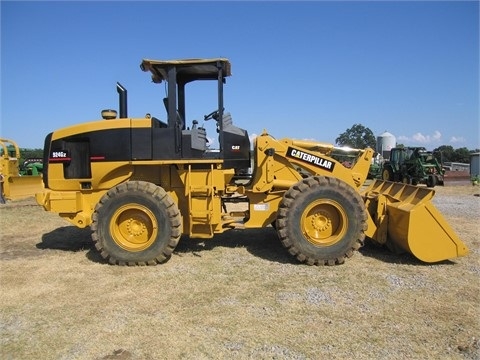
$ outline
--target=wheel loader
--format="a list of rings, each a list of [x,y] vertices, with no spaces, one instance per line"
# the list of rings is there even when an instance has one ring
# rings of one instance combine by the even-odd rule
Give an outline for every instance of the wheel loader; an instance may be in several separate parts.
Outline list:
[[[17,143],[11,139],[0,138],[0,171],[1,193],[1,197],[11,200],[15,200],[35,196],[35,194],[43,190],[43,186],[41,170],[42,166],[37,159],[28,166],[28,161],[20,166],[19,162],[21,157],[20,149]],[[8,149],[13,149],[12,153]]]
[[[143,59],[140,70],[150,73],[154,83],[164,83],[166,121],[148,114],[139,118],[130,118],[127,113],[127,89],[118,82],[119,110],[102,110],[102,120],[69,126],[48,134],[45,139],[43,169],[44,190],[35,196],[39,204],[80,228],[91,227],[94,245],[106,262],[121,265],[156,265],[169,259],[181,237],[207,239],[229,230],[274,227],[279,239],[288,252],[300,262],[312,265],[330,265],[341,264],[363,245],[366,237],[399,253],[408,252],[424,262],[436,262],[464,255],[469,251],[431,202],[434,191],[402,184],[377,180],[366,191],[362,191],[374,151],[370,148],[357,150],[355,160],[347,168],[331,155],[341,150],[328,143],[284,138],[278,140],[265,130],[251,141],[247,131],[235,125],[231,114],[224,109],[224,86],[231,73],[230,60],[223,58],[205,59],[157,60]],[[189,83],[202,81],[216,81],[215,108],[200,121],[194,119],[187,123],[186,98]],[[207,135],[207,120],[215,123],[216,133]],[[211,148],[209,139],[218,136],[218,149]]]

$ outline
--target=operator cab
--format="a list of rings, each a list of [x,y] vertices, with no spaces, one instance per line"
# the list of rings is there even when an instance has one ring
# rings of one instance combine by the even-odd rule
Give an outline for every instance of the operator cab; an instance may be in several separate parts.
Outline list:
[[[167,94],[163,101],[167,114],[167,129],[158,130],[158,138],[162,144],[166,141],[175,144],[165,149],[168,153],[162,150],[161,158],[202,159],[212,158],[223,159],[225,168],[234,168],[239,173],[250,167],[250,143],[247,131],[234,125],[230,113],[224,112],[223,89],[227,77],[231,75],[231,66],[229,60],[222,58],[214,59],[191,59],[166,61],[160,60],[143,60],[140,66],[142,70],[151,72],[153,83],[159,83],[166,82]],[[205,128],[198,126],[198,121],[194,120],[190,126],[186,125],[185,91],[187,83],[200,80],[210,80],[217,81],[217,109],[204,116],[204,121],[211,120],[216,121],[220,147],[218,152],[208,151],[207,136]],[[172,135],[165,137],[166,132]],[[155,143],[155,133],[152,139]]]

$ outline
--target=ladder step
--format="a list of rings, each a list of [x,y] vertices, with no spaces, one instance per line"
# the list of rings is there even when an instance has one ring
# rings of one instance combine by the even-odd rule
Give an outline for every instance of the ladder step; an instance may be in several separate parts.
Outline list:
[[[190,164],[188,170],[186,186],[189,210],[189,222],[190,236],[202,238],[209,238],[213,237],[215,225],[211,223],[214,216],[213,206],[214,202],[213,172],[214,168],[211,163],[209,173],[195,175]],[[205,180],[206,184],[202,184]],[[199,181],[198,179],[203,179]]]
[[[213,193],[213,189],[210,187],[190,187],[190,192],[191,196],[196,197],[209,197]]]
[[[203,211],[199,210],[194,210],[196,211],[191,211],[190,214],[191,218],[195,218],[208,219],[212,216],[212,212],[208,210]]]
[[[239,222],[235,223],[231,223],[227,225],[233,229],[245,229],[245,225],[242,223],[238,223]]]

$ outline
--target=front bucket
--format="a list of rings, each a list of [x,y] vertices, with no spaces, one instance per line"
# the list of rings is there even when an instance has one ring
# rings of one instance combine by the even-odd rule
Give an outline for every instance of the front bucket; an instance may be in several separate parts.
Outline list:
[[[43,191],[43,183],[42,176],[9,176],[4,183],[4,194],[7,199],[14,200],[35,196],[35,194]]]
[[[408,252],[420,260],[426,262],[436,262],[465,255],[469,252],[466,245],[461,241],[442,215],[430,201],[434,195],[434,191],[430,189],[398,183],[377,180],[362,194],[366,200],[370,215],[374,219],[381,220],[382,224],[376,223],[375,225],[380,228],[385,227],[385,220],[387,234],[386,245],[391,249],[397,252]],[[372,206],[372,203],[378,203],[380,198],[383,206]],[[383,210],[386,214],[377,214]],[[377,212],[372,215],[372,209]]]

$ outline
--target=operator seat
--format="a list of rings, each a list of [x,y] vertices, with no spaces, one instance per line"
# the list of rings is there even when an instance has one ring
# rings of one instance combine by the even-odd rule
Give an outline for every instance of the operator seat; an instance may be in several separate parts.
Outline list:
[[[179,128],[183,130],[185,127],[185,122],[183,118],[181,116],[177,108],[176,113],[176,124]],[[168,99],[166,96],[163,100],[164,106],[166,110],[168,117],[169,112]]]
[[[239,128],[233,125],[233,120],[231,114],[228,112],[223,114],[222,121],[222,125],[223,131],[225,131],[239,135],[244,136],[245,132],[245,130]]]
[[[232,115],[228,112],[223,114],[221,121],[222,121],[224,148],[224,154],[225,166],[235,168],[237,172],[244,171],[251,167],[250,160],[250,140],[247,131],[238,127],[233,124]]]
[[[201,158],[207,149],[207,143],[206,130],[202,127],[197,127],[198,121],[194,120],[193,124],[191,129],[185,127],[185,122],[177,108],[176,113],[176,127],[181,130],[181,138],[182,158]],[[167,97],[163,99],[164,105],[168,115],[169,112],[168,99]]]

